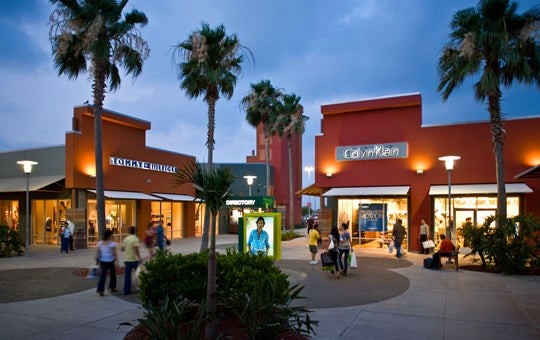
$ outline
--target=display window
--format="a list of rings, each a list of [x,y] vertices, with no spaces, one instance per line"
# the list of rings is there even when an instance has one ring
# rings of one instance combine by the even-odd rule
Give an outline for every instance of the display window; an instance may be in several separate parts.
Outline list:
[[[0,200],[0,213],[1,211],[0,220],[0,225],[4,226],[8,226],[10,229],[17,230],[19,229],[19,202],[15,200]]]
[[[129,235],[129,227],[135,225],[136,207],[136,200],[105,200],[105,217],[106,229],[112,230],[115,243],[116,242],[121,243],[125,237]],[[88,202],[88,220],[87,231],[88,245],[95,245],[99,241],[98,236],[99,225],[97,219],[96,200],[91,198]]]
[[[379,248],[389,243],[392,236],[392,229],[397,219],[401,219],[406,230],[408,230],[408,201],[407,197],[401,198],[388,197],[390,198],[366,198],[344,199],[338,199],[338,224],[347,223],[352,236],[353,244],[357,244],[367,248]],[[403,243],[403,247],[407,249],[407,237]]]
[[[167,202],[153,201],[151,204],[151,209],[152,213],[151,218],[152,221],[158,221],[162,220],[165,231],[165,235],[170,239],[179,238],[183,238],[184,224],[184,220],[182,217],[184,213],[184,204],[181,202]]]
[[[32,206],[31,210],[32,214],[31,223],[31,236],[32,244],[39,244],[58,245],[60,242],[58,235],[59,231],[60,222],[66,219],[66,209],[71,208],[70,204],[71,204],[70,200],[65,200],[51,199],[49,200],[32,200]]]
[[[493,196],[457,196],[452,198],[451,204],[452,212],[452,220],[455,220],[458,237],[458,244],[462,245],[463,241],[459,231],[462,226],[469,222],[476,226],[482,226],[487,217],[496,215],[497,198]],[[440,234],[451,235],[452,231],[449,226],[448,217],[448,197],[443,198],[434,198],[434,238],[436,241],[440,240]],[[509,196],[507,199],[507,216],[510,217],[518,216],[520,213],[520,198],[516,196]]]

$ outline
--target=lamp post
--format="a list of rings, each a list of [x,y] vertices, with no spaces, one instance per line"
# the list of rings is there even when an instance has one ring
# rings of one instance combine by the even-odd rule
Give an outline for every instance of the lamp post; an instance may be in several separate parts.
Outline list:
[[[25,256],[30,256],[30,252],[29,248],[30,244],[30,235],[29,212],[29,177],[32,170],[32,166],[38,164],[38,162],[27,160],[23,160],[16,163],[23,166],[23,170],[26,176],[26,207],[25,224],[26,222],[25,229]]]
[[[315,171],[313,166],[307,166],[303,169],[307,172],[308,176],[308,182],[310,182],[310,178],[311,172]],[[308,206],[308,216],[311,217],[311,204],[309,194],[308,197],[308,203],[310,203],[306,206]]]
[[[453,234],[454,238],[454,243],[457,247],[457,235],[456,231],[455,224],[452,220],[451,197],[451,173],[454,167],[454,162],[462,158],[459,156],[444,156],[437,159],[444,161],[445,165],[448,175],[448,221],[450,229]]]
[[[245,178],[247,182],[249,193],[248,197],[249,196],[251,196],[251,189],[255,178],[256,180],[257,176],[251,175],[247,175],[242,177]]]

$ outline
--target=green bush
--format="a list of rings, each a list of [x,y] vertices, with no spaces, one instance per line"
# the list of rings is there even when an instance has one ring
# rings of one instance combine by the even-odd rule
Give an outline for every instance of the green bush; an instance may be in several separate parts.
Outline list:
[[[520,274],[536,270],[539,263],[540,245],[539,239],[540,227],[540,223],[535,217],[528,215],[522,215],[507,219],[505,224],[495,227],[495,217],[491,216],[487,218],[482,226],[478,228],[472,227],[463,229],[464,245],[472,248],[472,254],[480,256],[484,268],[489,265],[494,266],[495,271],[507,274]]]
[[[299,333],[308,335],[315,332],[316,321],[310,320],[306,307],[290,307],[292,300],[300,298],[301,287],[296,286],[290,287],[287,277],[274,263],[270,257],[238,253],[229,249],[225,254],[217,254],[217,288],[218,318],[235,316],[246,327],[246,333],[250,339],[271,339],[277,337],[283,329],[293,329]],[[183,316],[178,311],[178,303],[188,301],[193,305],[198,305],[204,308],[206,296],[207,278],[207,252],[196,254],[185,255],[162,252],[146,265],[146,270],[141,275],[140,289],[144,307],[147,311],[146,320],[158,320],[163,323],[163,316],[174,317],[174,321],[166,322],[167,325],[179,323]],[[153,313],[159,312],[160,317],[152,317]]]
[[[24,247],[23,241],[21,240],[19,232],[11,229],[7,226],[3,225],[0,228],[0,257],[11,257],[15,253],[20,256],[24,251],[23,249]]]
[[[296,232],[292,231],[284,231],[286,232],[282,232],[281,236],[281,240],[284,241],[286,241],[294,239],[300,237],[300,234]]]

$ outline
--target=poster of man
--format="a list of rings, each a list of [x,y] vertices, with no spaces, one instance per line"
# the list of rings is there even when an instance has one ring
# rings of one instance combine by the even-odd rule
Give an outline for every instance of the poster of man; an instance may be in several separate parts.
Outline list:
[[[253,214],[244,214],[244,227],[245,225],[243,236],[244,249],[248,252],[255,255],[260,254],[276,258],[276,255],[280,256],[281,221],[279,213],[253,213]]]

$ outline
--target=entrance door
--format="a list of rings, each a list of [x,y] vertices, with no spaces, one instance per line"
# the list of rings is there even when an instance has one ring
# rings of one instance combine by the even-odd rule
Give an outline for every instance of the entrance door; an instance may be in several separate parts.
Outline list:
[[[473,226],[477,226],[478,227],[482,225],[487,217],[497,214],[495,210],[487,209],[456,209],[454,213],[455,215],[456,226],[458,229],[465,224],[467,218],[471,218]],[[458,243],[462,244],[463,240],[459,231],[458,232]]]

